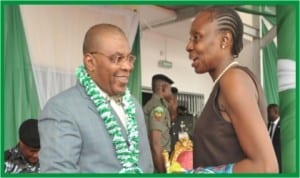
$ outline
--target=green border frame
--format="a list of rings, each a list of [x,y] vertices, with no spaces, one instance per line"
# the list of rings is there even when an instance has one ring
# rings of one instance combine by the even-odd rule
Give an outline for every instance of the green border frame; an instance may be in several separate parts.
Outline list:
[[[0,8],[1,18],[1,48],[0,75],[1,79],[0,86],[1,91],[0,94],[1,99],[0,106],[1,125],[0,129],[1,143],[1,160],[0,176],[3,177],[175,177],[245,177],[300,177],[299,170],[299,78],[299,40],[299,19],[300,15],[299,10],[300,4],[299,0],[260,0],[243,1],[241,0],[226,0],[228,1],[220,0],[186,0],[188,1],[180,0],[144,0],[140,1],[132,0],[127,1],[117,0],[104,1],[98,0],[64,0],[66,1],[56,0],[43,1],[39,0],[25,0],[21,1],[9,0],[2,0]],[[140,175],[124,174],[61,174],[63,173],[55,174],[47,174],[43,173],[37,174],[4,174],[3,165],[4,157],[3,159],[4,147],[4,102],[4,71],[5,67],[4,62],[4,34],[5,25],[4,12],[4,7],[7,5],[121,5],[119,4],[126,5],[208,5],[212,4],[217,5],[292,5],[296,7],[296,35],[295,33],[296,41],[296,49],[298,49],[296,53],[296,123],[297,127],[296,132],[296,173],[270,174],[232,174],[228,175],[222,174],[215,174],[211,175],[203,174],[144,174]]]

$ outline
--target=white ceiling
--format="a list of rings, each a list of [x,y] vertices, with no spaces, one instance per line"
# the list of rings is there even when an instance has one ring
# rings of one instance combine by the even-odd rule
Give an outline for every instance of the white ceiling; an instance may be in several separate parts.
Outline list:
[[[188,39],[189,31],[194,15],[201,10],[205,6],[166,6],[144,5],[124,5],[120,7],[136,10],[139,16],[143,32],[144,31],[151,30],[164,36],[186,42]],[[240,15],[245,25],[244,27],[253,27],[253,15],[248,14],[244,13],[238,12]],[[252,37],[246,34],[245,33],[244,37],[246,41],[252,41]]]

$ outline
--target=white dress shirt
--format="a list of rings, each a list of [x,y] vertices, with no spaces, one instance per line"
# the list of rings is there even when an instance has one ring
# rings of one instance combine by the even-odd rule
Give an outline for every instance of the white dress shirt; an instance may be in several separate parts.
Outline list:
[[[127,130],[127,123],[128,119],[126,114],[125,113],[122,101],[119,103],[117,103],[115,99],[112,98],[114,97],[111,97],[101,89],[99,87],[99,89],[104,95],[108,100],[109,101],[111,106],[114,110],[118,116],[120,118],[121,122],[126,130]]]
[[[279,117],[274,121],[270,121],[271,126],[269,128],[269,133],[272,140],[275,132],[275,130],[276,129],[278,122],[279,124],[280,117]]]

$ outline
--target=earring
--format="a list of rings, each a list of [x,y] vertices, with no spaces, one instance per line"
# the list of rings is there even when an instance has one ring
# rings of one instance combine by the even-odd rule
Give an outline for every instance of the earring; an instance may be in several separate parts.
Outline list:
[[[221,47],[223,50],[225,47],[224,43]]]

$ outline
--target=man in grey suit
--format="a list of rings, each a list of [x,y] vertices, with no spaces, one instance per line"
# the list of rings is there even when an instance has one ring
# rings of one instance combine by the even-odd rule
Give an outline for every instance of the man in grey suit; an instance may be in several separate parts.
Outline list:
[[[129,76],[134,66],[135,56],[131,55],[128,41],[124,33],[119,27],[109,24],[99,24],[90,28],[86,33],[83,46],[83,60],[84,66],[78,67],[76,74],[78,82],[75,86],[65,91],[50,99],[41,113],[38,124],[41,144],[40,157],[40,172],[65,173],[144,173],[153,172],[153,164],[142,108],[138,103],[131,95],[127,87]]]

